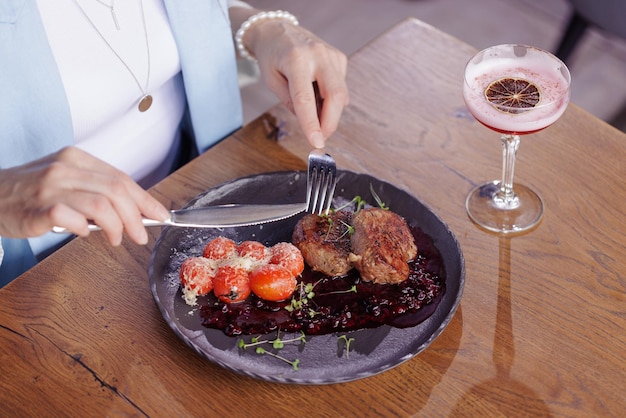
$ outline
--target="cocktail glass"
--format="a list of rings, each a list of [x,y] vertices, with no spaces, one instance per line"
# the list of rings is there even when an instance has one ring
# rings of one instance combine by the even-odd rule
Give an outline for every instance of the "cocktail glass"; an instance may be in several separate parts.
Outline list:
[[[470,59],[465,69],[463,96],[468,109],[477,120],[485,126],[501,134],[503,159],[501,180],[491,181],[473,188],[466,200],[466,209],[471,219],[486,230],[506,234],[526,231],[536,226],[543,216],[543,203],[540,197],[528,187],[518,184],[513,187],[515,160],[521,136],[537,132],[551,125],[563,114],[569,102],[571,76],[565,64],[551,53],[535,47],[516,44],[506,44],[486,48]]]

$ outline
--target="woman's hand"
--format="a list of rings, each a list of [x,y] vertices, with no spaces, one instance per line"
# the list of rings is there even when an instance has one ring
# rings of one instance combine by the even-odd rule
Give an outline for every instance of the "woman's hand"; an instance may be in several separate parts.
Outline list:
[[[142,223],[142,215],[155,219],[164,220],[168,218],[168,212],[162,205],[124,173],[83,151],[74,147],[68,147],[54,154],[21,166],[0,170],[0,235],[13,238],[22,238],[38,236],[51,230],[53,226],[63,227],[80,236],[89,235],[88,220],[92,220],[103,229],[111,245],[120,245],[124,230],[134,242],[145,244],[148,240],[147,233]]]
[[[329,45],[307,30],[281,19],[264,19],[255,23],[247,30],[243,40],[244,44],[258,61],[262,76],[268,86],[288,108],[294,112],[308,141],[316,148],[322,148],[327,138],[335,131],[344,108],[349,103],[349,96],[345,78],[347,67],[347,58],[343,53]],[[319,90],[319,96],[316,101],[316,93],[314,89],[314,82]]]

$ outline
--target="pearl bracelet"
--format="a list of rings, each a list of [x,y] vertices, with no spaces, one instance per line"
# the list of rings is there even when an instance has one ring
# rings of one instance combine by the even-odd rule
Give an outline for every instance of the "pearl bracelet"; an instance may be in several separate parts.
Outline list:
[[[244,45],[243,40],[247,30],[253,25],[259,21],[269,19],[280,19],[285,20],[297,27],[299,23],[295,16],[288,12],[280,10],[276,11],[266,11],[260,12],[248,18],[237,31],[235,37],[235,44],[240,57],[255,61],[256,60]]]

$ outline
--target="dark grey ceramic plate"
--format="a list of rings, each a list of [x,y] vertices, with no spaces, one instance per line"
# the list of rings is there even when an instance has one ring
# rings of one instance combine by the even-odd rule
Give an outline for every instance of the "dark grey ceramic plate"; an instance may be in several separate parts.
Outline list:
[[[256,354],[254,349],[241,350],[237,345],[240,338],[227,336],[218,330],[207,329],[201,325],[198,311],[184,303],[179,288],[178,269],[185,257],[200,255],[205,244],[212,238],[221,235],[237,241],[256,240],[269,245],[283,241],[290,241],[293,228],[300,216],[269,224],[243,228],[211,229],[165,228],[158,239],[152,253],[149,269],[149,278],[153,296],[165,319],[174,332],[199,354],[227,369],[262,380],[296,384],[326,384],[350,381],[378,374],[405,362],[425,349],[445,329],[459,305],[464,285],[464,259],[458,242],[443,221],[416,198],[390,184],[365,175],[340,170],[335,198],[335,206],[358,195],[374,204],[369,185],[391,209],[405,218],[411,226],[418,226],[433,239],[435,245],[443,256],[446,273],[446,292],[434,313],[425,321],[414,327],[402,329],[386,326],[352,332],[347,336],[353,338],[348,356],[339,334],[308,336],[305,345],[287,345],[278,353],[290,360],[299,359],[299,370],[294,370],[290,365],[270,356]],[[187,207],[194,207],[231,203],[295,203],[303,201],[305,196],[306,172],[278,172],[252,176],[235,180],[211,189],[194,199]],[[288,333],[280,338],[289,338]]]

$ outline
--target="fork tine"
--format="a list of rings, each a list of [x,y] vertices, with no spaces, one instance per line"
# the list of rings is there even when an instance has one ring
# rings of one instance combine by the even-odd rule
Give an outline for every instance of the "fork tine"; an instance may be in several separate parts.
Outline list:
[[[324,212],[328,212],[329,211],[331,207],[335,189],[336,185],[336,172],[334,169],[329,175],[329,179],[328,196],[326,206]]]
[[[323,201],[325,197],[325,193],[326,193],[324,184],[325,174],[323,170],[318,168],[319,171],[317,173],[316,181],[314,185],[314,198],[311,210],[311,213],[315,213],[319,215],[322,213]]]
[[[331,207],[336,183],[336,166],[334,161],[330,155],[326,154],[319,150],[314,150],[309,155],[309,164],[307,178],[307,212],[321,214],[328,211]]]
[[[307,212],[314,213],[317,200],[317,196],[319,192],[319,184],[317,179],[318,177],[318,171],[310,160],[309,167],[307,177]]]
[[[318,183],[320,187],[319,196],[318,194],[317,202],[318,206],[317,213],[319,216],[323,211],[325,205],[325,201],[328,187],[328,176],[325,171],[321,171],[321,175]]]
[[[323,186],[321,194],[318,200],[319,207],[318,214],[325,213],[329,210],[332,203],[333,194],[331,192],[334,188],[334,176],[330,168],[325,171],[323,180],[319,183]]]

